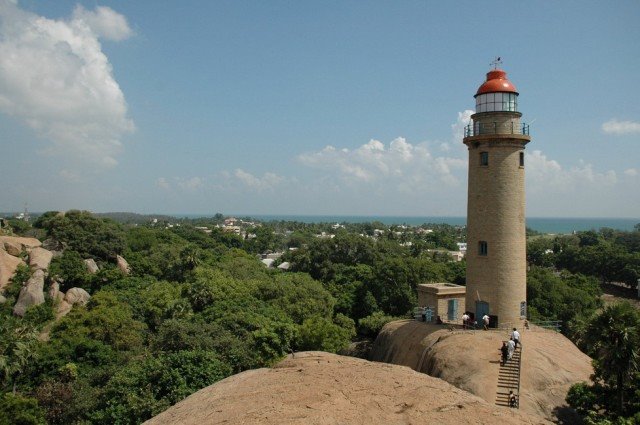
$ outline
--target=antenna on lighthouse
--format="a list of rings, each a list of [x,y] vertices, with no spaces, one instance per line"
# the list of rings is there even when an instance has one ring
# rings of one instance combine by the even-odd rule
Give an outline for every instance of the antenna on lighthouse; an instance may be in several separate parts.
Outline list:
[[[491,62],[490,65],[493,66],[493,69],[498,69],[498,65],[501,65],[502,63],[501,56],[500,58],[499,56],[495,58],[494,61]]]

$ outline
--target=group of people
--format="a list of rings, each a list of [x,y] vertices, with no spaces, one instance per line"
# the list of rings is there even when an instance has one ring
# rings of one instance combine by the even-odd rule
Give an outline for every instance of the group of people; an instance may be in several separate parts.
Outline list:
[[[512,359],[513,354],[519,343],[521,346],[520,338],[520,334],[515,327],[513,329],[510,336],[510,339],[507,341],[503,341],[502,346],[500,349],[502,356],[502,360],[501,364],[504,365],[507,361]]]
[[[467,312],[465,312],[462,317],[462,321],[463,329],[476,329],[477,327],[477,321],[474,321],[471,317]],[[490,322],[490,318],[486,313],[482,318],[483,328],[484,330],[488,330]]]
[[[520,339],[520,333],[514,327],[508,341],[503,341],[502,346],[500,349],[501,353],[501,365],[505,365],[507,361],[512,359],[513,354],[518,345],[522,346]],[[517,404],[516,396],[511,389],[509,393],[508,398],[509,407],[515,408]]]

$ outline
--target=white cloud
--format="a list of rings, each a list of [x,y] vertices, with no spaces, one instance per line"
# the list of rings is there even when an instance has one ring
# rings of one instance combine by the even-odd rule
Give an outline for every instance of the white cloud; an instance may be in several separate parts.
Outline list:
[[[467,125],[471,123],[471,116],[476,112],[472,110],[466,110],[462,112],[458,112],[458,116],[455,123],[451,125],[454,143],[461,143],[464,136],[464,130]]]
[[[101,6],[97,6],[94,11],[89,11],[80,5],[77,5],[73,13],[73,20],[78,21],[78,25],[86,25],[99,37],[115,41],[120,41],[128,38],[134,34],[129,26],[125,17],[118,13],[108,7]]]
[[[640,123],[629,121],[619,121],[616,119],[612,119],[602,124],[602,129],[604,133],[611,134],[620,135],[640,133]]]
[[[233,176],[245,186],[258,191],[268,190],[272,190],[284,180],[283,177],[271,172],[265,172],[262,177],[257,177],[250,173],[238,168],[234,171]]]
[[[634,168],[631,168],[624,171],[625,176],[634,177],[638,175],[638,170]]]
[[[203,186],[204,181],[202,178],[198,177],[192,177],[187,179],[181,178],[177,179],[177,185],[181,188],[185,190],[194,191],[199,188]]]
[[[425,143],[414,145],[408,142],[403,137],[399,137],[390,142],[388,147],[383,143],[377,140],[371,140],[352,151],[347,149],[337,149],[330,145],[319,151],[300,155],[298,159],[302,164],[314,168],[329,171],[345,183],[350,184],[359,184],[392,185],[399,188],[405,188],[409,185],[418,185],[422,188],[436,187],[442,184],[449,185],[459,185],[461,178],[460,172],[466,168],[466,160],[444,156],[440,157],[434,157]]]
[[[70,182],[74,182],[75,183],[81,181],[81,179],[80,175],[70,170],[64,169],[59,172],[60,177]]]
[[[539,150],[535,150],[526,156],[527,176],[527,182],[533,192],[542,192],[546,191],[555,192],[563,192],[570,193],[578,188],[591,187],[591,189],[614,186],[617,182],[617,176],[615,171],[611,170],[600,172],[594,171],[591,164],[580,161],[578,165],[567,169],[563,168],[557,161],[550,159]]]
[[[167,190],[171,189],[170,188],[170,185],[166,178],[162,177],[159,177],[156,181],[156,186],[157,186],[162,189]]]
[[[132,33],[123,16],[106,7],[98,8],[92,12],[78,7],[70,20],[52,20],[21,9],[15,3],[5,0],[0,0],[0,111],[22,121],[51,144],[41,152],[77,160],[75,164],[87,164],[101,168],[114,167],[117,163],[116,156],[122,149],[121,139],[123,135],[134,130],[134,124],[127,116],[127,107],[123,93],[113,77],[111,64],[101,49],[98,36],[116,40],[125,38]]]

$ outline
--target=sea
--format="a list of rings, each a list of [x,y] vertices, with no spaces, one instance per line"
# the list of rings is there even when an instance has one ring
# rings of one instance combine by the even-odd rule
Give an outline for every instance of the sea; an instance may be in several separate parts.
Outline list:
[[[438,224],[442,223],[452,225],[462,226],[466,224],[466,217],[446,216],[364,216],[330,215],[271,215],[249,214],[239,214],[235,217],[250,217],[262,221],[295,221],[307,223],[318,223],[322,222],[337,223],[358,223],[378,221],[388,225],[407,225],[416,226],[427,223]],[[552,234],[569,234],[577,231],[598,230],[602,228],[609,228],[624,231],[633,231],[635,225],[640,223],[640,218],[563,218],[541,217],[527,217],[526,226],[533,230],[543,233]],[[184,214],[180,217],[194,218],[203,216],[194,214]]]

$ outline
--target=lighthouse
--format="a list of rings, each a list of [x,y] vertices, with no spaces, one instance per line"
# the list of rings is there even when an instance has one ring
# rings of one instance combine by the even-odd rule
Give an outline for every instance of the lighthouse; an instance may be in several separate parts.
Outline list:
[[[530,142],[529,127],[521,121],[522,114],[518,110],[518,92],[503,70],[497,68],[498,60],[475,94],[476,106],[475,113],[471,116],[472,122],[466,127],[463,142],[469,150],[467,224],[467,262],[465,307],[474,314],[478,323],[486,313],[491,317],[491,326],[506,327],[517,327],[526,317],[526,241],[525,218],[525,172],[524,153],[525,145]]]

